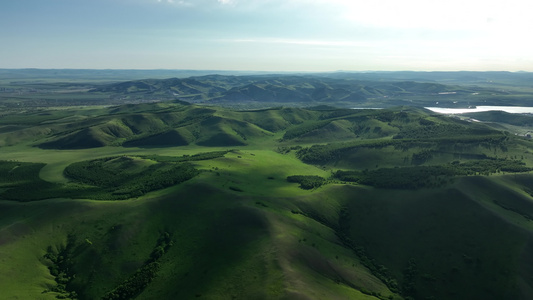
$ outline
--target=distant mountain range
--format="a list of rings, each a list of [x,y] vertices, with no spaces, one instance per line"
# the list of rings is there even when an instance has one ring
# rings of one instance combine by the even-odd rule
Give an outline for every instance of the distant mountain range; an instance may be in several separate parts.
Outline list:
[[[359,106],[380,107],[409,104],[414,101],[421,105],[433,103],[435,96],[441,97],[445,101],[452,102],[459,97],[463,99],[474,94],[493,95],[506,93],[482,87],[470,87],[442,84],[435,82],[430,82],[379,80],[366,80],[350,78],[353,74],[332,74],[328,77],[317,76],[275,75],[235,76],[212,75],[186,78],[154,79],[137,80],[104,85],[91,90],[92,93],[109,93],[132,96],[149,95],[159,95],[196,103],[202,102],[219,105],[251,103],[261,103],[269,105],[276,103],[281,105],[289,103],[310,106],[320,104],[328,104],[347,107]]]
[[[5,84],[4,92],[8,93],[22,90],[32,103],[51,102],[56,105],[65,98],[73,103],[72,99],[83,99],[81,103],[116,104],[177,100],[193,103],[250,109],[278,106],[291,106],[306,107],[320,105],[328,105],[340,107],[389,107],[401,105],[420,106],[465,107],[476,105],[517,105],[528,106],[533,93],[531,85],[533,81],[533,73],[520,72],[363,72],[301,73],[263,74],[250,72],[220,71],[161,70],[80,70],[0,69],[0,84]],[[3,98],[21,100],[21,94],[9,95],[5,93]],[[51,96],[52,85],[58,90],[60,95]],[[42,91],[44,95],[35,95]]]

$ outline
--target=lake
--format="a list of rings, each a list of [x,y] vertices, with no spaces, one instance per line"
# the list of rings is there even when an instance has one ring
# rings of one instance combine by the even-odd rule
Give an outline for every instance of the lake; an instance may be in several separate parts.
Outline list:
[[[509,113],[526,113],[533,114],[533,107],[508,106],[478,106],[474,108],[452,108],[430,107],[425,107],[425,108],[434,112],[445,114],[458,114],[478,112],[493,111],[503,111]]]

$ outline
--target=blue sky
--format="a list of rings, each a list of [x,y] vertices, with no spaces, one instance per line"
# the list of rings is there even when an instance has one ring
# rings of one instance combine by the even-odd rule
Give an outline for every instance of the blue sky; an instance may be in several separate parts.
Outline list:
[[[0,68],[82,68],[105,69],[179,69],[272,71],[399,70],[520,70],[533,71],[533,41],[530,32],[533,27],[531,15],[533,4],[530,0],[483,1],[473,0],[374,0],[370,1],[348,0],[5,0],[0,5]]]

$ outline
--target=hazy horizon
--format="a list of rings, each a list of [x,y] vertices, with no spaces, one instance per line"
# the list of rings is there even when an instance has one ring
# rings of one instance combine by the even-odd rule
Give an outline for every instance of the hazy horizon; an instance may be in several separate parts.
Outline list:
[[[56,68],[22,67],[0,67],[0,70],[77,70],[100,71],[179,71],[202,72],[207,72],[252,73],[266,73],[270,74],[283,73],[297,74],[300,73],[304,74],[325,73],[380,73],[409,72],[424,72],[428,73],[451,72],[470,72],[489,73],[493,72],[526,73],[533,73],[533,71],[517,70],[440,70],[411,70],[407,69],[395,70],[333,70],[315,71],[283,70],[257,70],[251,69],[247,70],[243,69],[191,69],[169,68],[67,68],[69,67],[63,68],[60,67]]]
[[[0,68],[15,69],[35,68],[40,69],[201,70],[261,72],[320,72],[431,71],[533,71],[533,43],[528,37],[533,21],[528,15],[533,3],[524,0],[496,1],[462,1],[380,0],[369,2],[342,0],[103,0],[84,1],[54,0],[48,1],[23,0],[4,3],[0,12],[0,36],[2,40]]]

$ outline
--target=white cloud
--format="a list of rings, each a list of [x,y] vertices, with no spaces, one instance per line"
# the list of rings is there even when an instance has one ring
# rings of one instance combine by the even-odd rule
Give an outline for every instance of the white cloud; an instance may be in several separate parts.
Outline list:
[[[409,28],[450,29],[482,29],[492,26],[503,26],[507,27],[522,25],[533,25],[533,18],[529,17],[533,4],[530,0],[509,0],[505,1],[497,0],[450,0],[446,1],[436,0],[405,0],[401,1],[393,0],[356,1],[350,0],[292,0],[301,4],[309,3],[319,7],[337,7],[343,18],[359,24],[380,27]]]
[[[234,0],[217,0],[218,3],[225,5],[232,5],[236,3],[236,1]]]
[[[291,45],[313,46],[336,47],[365,47],[373,45],[376,45],[376,42],[356,41],[350,41],[328,40],[318,40],[296,39],[272,38],[251,38],[247,39],[239,39],[221,40],[224,41],[234,42],[241,43],[253,43]]]
[[[183,0],[157,0],[158,3],[165,3],[177,5],[182,6],[193,6],[193,3],[189,1]]]
[[[158,3],[165,3],[172,4],[180,6],[201,7],[210,6],[214,4],[233,6],[237,5],[238,4],[238,0],[157,0]],[[243,4],[255,3],[255,1],[244,2]],[[270,0],[264,0],[266,1],[264,2],[268,1]]]

